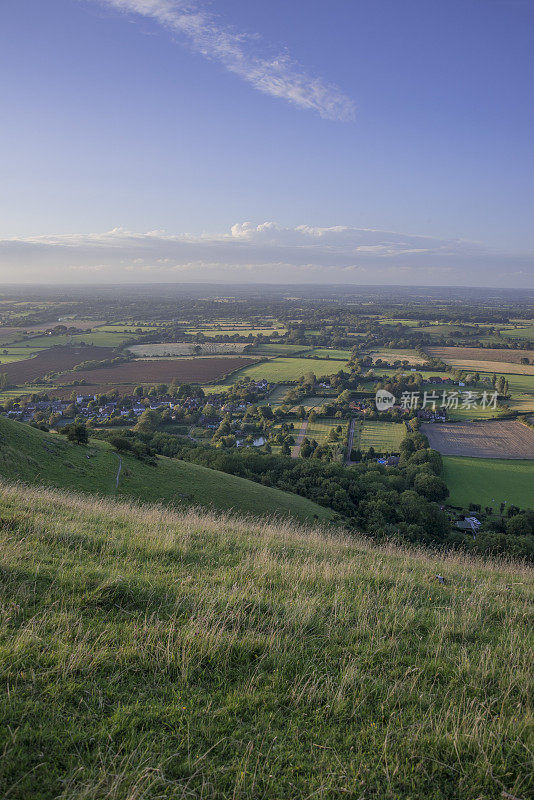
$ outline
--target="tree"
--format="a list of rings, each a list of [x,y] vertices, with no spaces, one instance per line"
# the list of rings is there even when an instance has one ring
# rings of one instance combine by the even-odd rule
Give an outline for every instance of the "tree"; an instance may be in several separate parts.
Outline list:
[[[66,427],[68,428],[66,435],[69,441],[75,442],[80,445],[87,444],[89,440],[87,428],[86,428],[85,424],[74,424]]]
[[[132,450],[133,446],[130,440],[123,436],[115,435],[110,437],[109,441],[112,447],[113,447],[119,452],[127,452]]]
[[[146,409],[139,418],[136,427],[137,431],[145,433],[154,433],[161,421],[160,415],[155,411],[150,409]]]
[[[449,495],[449,491],[445,482],[440,478],[430,473],[420,472],[415,478],[414,483],[414,487],[417,492],[432,501],[439,501],[443,500]]]

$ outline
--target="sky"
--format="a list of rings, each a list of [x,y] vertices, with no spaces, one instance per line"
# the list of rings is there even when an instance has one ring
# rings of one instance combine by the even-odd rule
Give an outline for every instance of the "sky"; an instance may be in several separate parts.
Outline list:
[[[0,16],[0,283],[222,282],[383,284],[534,287],[534,112],[532,86],[534,74],[534,0],[248,0],[2,0]]]

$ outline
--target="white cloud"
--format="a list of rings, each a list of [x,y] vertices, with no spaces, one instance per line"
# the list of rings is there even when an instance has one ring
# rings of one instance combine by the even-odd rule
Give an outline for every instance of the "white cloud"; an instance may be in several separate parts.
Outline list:
[[[532,287],[534,255],[498,252],[476,243],[346,226],[318,227],[303,225],[286,229],[271,222],[256,225],[246,222],[234,225],[227,233],[198,235],[170,234],[160,231],[137,234],[118,228],[105,233],[57,235],[11,238],[0,240],[0,283],[23,282],[133,282],[185,280],[191,282],[317,283],[403,284],[408,285],[451,285]]]
[[[184,0],[92,0],[108,7],[121,11],[137,14],[154,20],[164,27],[185,37],[195,50],[207,58],[220,62],[228,71],[237,75],[263,93],[286,100],[300,108],[314,110],[326,119],[345,121],[354,119],[354,102],[335,86],[309,74],[287,54],[283,53],[274,56],[262,54],[259,50],[259,37],[240,33],[221,23],[215,15],[200,8],[197,3]]]

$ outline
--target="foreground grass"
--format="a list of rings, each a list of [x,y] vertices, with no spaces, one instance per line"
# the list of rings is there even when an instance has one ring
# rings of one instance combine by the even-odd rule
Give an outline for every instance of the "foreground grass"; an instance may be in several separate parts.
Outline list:
[[[458,556],[440,558],[307,530],[243,519],[116,504],[53,492],[0,485],[0,511],[2,540],[0,666],[2,673],[0,796],[19,800],[61,798],[130,800],[164,798],[450,798],[456,800],[491,800],[504,792],[525,799],[533,789],[529,748],[529,679],[531,675],[531,575],[524,566],[484,563]],[[445,585],[435,580],[436,572],[445,576]]]

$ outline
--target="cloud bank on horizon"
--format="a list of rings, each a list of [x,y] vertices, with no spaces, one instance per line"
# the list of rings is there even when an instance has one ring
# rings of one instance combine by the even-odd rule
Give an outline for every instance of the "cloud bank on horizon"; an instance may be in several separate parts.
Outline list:
[[[319,227],[304,225],[288,228],[269,222],[258,225],[247,222],[233,225],[228,233],[195,235],[155,231],[139,234],[119,228],[104,233],[49,235],[0,239],[0,283],[94,283],[206,282],[225,283],[339,284],[468,286],[532,288],[534,281],[534,254],[498,252],[478,243],[343,226]]]
[[[235,74],[261,92],[287,101],[301,108],[316,111],[326,120],[349,121],[354,118],[355,110],[354,102],[336,86],[309,74],[287,54],[261,55],[259,37],[238,32],[220,22],[218,17],[202,8],[192,0],[91,0],[105,7],[150,18],[165,28],[184,37],[198,53],[211,60],[219,62],[230,72]]]

